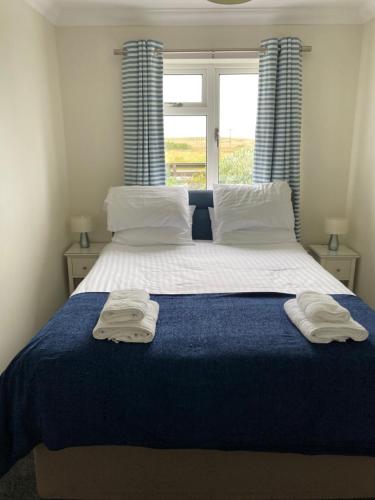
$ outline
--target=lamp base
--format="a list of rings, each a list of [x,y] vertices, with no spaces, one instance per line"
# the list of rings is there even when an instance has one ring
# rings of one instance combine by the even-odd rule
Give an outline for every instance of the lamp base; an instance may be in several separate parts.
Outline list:
[[[81,232],[80,235],[80,247],[83,248],[89,248],[90,246],[90,241],[87,232]]]
[[[338,235],[331,234],[328,245],[328,248],[330,251],[337,252],[339,248],[339,240]]]

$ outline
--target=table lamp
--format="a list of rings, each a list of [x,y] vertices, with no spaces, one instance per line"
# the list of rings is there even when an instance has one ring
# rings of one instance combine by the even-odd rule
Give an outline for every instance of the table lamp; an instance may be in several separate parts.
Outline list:
[[[80,248],[90,248],[90,243],[88,235],[88,232],[92,231],[93,225],[92,217],[88,216],[81,215],[79,216],[71,216],[71,231],[74,232],[80,233]]]
[[[325,232],[330,235],[328,246],[328,250],[336,252],[339,248],[339,240],[338,236],[341,235],[346,234],[348,230],[348,223],[347,219],[343,218],[327,218],[325,221]]]

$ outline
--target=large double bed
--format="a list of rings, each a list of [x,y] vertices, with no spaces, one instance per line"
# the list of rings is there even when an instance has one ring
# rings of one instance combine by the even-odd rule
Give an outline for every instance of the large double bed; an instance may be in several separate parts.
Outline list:
[[[197,244],[190,246],[129,247],[111,243],[105,249],[93,269],[64,306],[15,358],[0,378],[0,473],[4,473],[14,462],[35,448],[38,487],[42,498],[143,499],[187,498],[191,499],[300,498],[375,497],[375,312],[320,266],[296,243],[243,246],[214,245],[207,208],[212,205],[212,192],[190,192],[190,203],[196,206],[192,231]],[[285,301],[305,288],[333,295],[369,332],[368,341],[317,345],[309,343],[288,319],[283,308]],[[94,340],[91,334],[110,291],[134,287],[147,289],[161,307],[154,341],[149,344],[119,344]]]

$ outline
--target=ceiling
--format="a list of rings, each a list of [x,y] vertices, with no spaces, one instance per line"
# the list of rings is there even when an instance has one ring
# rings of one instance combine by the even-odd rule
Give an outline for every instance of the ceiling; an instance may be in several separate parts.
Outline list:
[[[253,0],[249,3],[231,6],[221,6],[205,0],[27,0],[30,4],[56,24],[61,25],[198,25],[222,25],[273,24],[359,24],[375,17],[375,0]]]

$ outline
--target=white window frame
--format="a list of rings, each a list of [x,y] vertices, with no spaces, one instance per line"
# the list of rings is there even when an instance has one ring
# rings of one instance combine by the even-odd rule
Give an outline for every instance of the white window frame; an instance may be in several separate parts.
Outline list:
[[[216,134],[215,129],[219,130],[220,110],[219,100],[220,98],[220,75],[225,74],[258,74],[259,70],[259,64],[258,59],[253,59],[244,61],[239,59],[227,61],[210,60],[192,62],[177,60],[170,60],[164,64],[164,74],[202,74],[202,103],[164,103],[164,116],[206,116],[206,135],[207,133],[206,152],[207,169],[206,176],[207,181],[205,189],[212,189],[212,185],[219,183],[219,148],[216,139]]]

